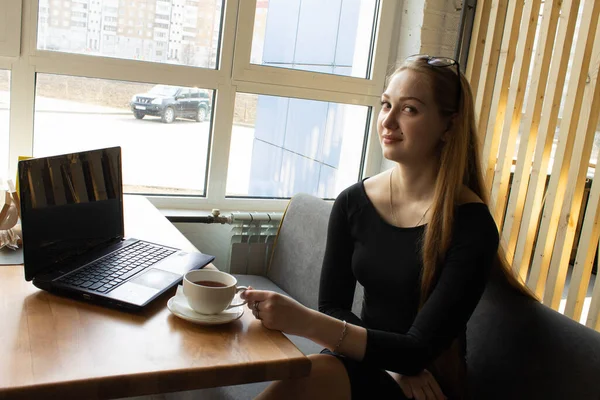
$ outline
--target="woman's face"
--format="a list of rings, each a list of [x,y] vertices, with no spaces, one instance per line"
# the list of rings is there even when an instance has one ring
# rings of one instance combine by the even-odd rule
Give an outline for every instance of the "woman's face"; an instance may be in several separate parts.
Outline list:
[[[403,70],[392,77],[386,90],[382,95],[382,107],[379,113],[377,126],[384,157],[390,160],[402,163],[418,164],[430,162],[432,158],[437,156],[437,149],[444,134],[448,129],[450,118],[441,116],[434,100],[433,91],[425,74],[409,70]]]

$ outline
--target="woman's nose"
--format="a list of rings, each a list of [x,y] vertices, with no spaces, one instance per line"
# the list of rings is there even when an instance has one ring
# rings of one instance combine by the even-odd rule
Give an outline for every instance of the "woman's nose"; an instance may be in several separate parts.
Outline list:
[[[397,129],[399,125],[397,120],[396,115],[393,111],[389,111],[391,112],[388,112],[384,119],[383,118],[382,124],[386,129],[393,130]]]

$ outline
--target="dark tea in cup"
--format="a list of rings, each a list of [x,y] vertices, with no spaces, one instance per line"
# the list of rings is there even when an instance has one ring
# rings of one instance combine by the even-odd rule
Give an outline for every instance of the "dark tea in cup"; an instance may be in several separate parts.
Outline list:
[[[226,287],[227,285],[223,283],[217,281],[205,280],[200,280],[196,281],[193,281],[193,283],[198,285],[210,287]]]

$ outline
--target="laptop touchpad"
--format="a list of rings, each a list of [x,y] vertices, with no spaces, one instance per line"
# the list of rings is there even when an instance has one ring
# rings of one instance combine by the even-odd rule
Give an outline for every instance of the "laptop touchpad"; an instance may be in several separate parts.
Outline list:
[[[181,276],[173,273],[153,268],[130,280],[129,282],[145,286],[156,289],[161,290],[167,287],[172,283],[182,278]]]

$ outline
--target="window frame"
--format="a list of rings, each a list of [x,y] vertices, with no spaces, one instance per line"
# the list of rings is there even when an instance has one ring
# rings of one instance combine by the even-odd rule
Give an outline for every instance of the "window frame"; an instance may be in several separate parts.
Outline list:
[[[31,155],[33,150],[35,83],[36,73],[57,74],[94,78],[203,88],[216,91],[213,104],[213,116],[211,124],[205,197],[146,195],[153,204],[166,213],[170,210],[233,210],[282,211],[289,201],[280,199],[234,198],[226,197],[226,185],[236,92],[241,92],[361,105],[371,107],[371,116],[366,134],[361,176],[372,176],[380,171],[382,157],[376,130],[376,116],[380,103],[380,94],[384,84],[392,48],[392,40],[395,30],[395,15],[399,7],[395,0],[381,0],[372,55],[371,79],[365,79],[270,67],[250,64],[250,52],[255,13],[256,0],[225,0],[222,9],[222,30],[217,69],[213,69],[86,55],[37,50],[37,28],[39,0],[33,0],[22,3],[23,27],[21,31],[19,20],[11,21],[11,29],[19,25],[22,54],[12,57],[0,57],[0,68],[11,69],[11,97],[9,143],[9,176],[15,175],[18,155]]]
[[[240,2],[240,11],[238,17],[238,38],[236,43],[233,70],[233,81],[255,82],[334,91],[346,93],[380,96],[380,92],[385,79],[392,38],[392,34],[385,34],[393,31],[396,4],[389,1],[379,0],[379,11],[376,7],[374,43],[371,54],[372,62],[370,79],[361,78],[266,66],[254,64],[250,62],[256,7],[257,0],[248,0]]]
[[[22,0],[5,0],[6,4],[4,3],[0,9],[0,21],[5,27],[6,36],[4,38],[0,37],[0,56],[5,57],[18,57],[20,53],[21,41],[21,24]]]

